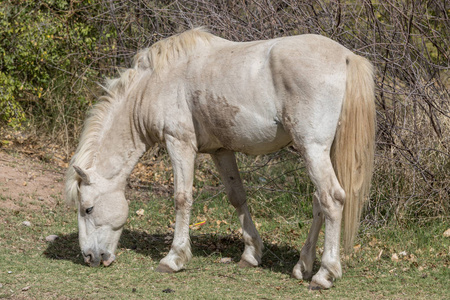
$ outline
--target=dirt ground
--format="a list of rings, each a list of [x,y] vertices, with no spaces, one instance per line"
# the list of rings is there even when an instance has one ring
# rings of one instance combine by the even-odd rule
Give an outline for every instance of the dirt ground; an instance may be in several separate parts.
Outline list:
[[[23,209],[25,205],[25,209],[37,209],[44,204],[51,207],[56,205],[63,200],[64,169],[53,164],[44,163],[38,156],[29,155],[16,151],[5,151],[0,149],[0,208],[5,208],[15,210]]]
[[[68,163],[73,153],[69,153],[56,144],[39,140],[35,135],[25,135],[0,128],[0,208],[12,210],[38,210],[45,206],[51,208],[57,205],[64,205],[64,185],[65,173],[68,167]],[[170,195],[173,187],[173,175],[161,159],[154,159],[155,152],[147,156],[147,162],[138,164],[130,176],[127,187],[136,190],[143,188],[147,190],[151,183],[153,193]],[[169,171],[170,175],[166,176]]]

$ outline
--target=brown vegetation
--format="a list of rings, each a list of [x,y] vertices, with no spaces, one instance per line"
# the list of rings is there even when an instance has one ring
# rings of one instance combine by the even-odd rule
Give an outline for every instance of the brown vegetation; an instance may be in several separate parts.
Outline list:
[[[437,217],[448,217],[450,210],[450,120],[449,81],[450,35],[449,3],[438,0],[426,1],[346,1],[250,0],[246,1],[168,0],[159,1],[141,0],[112,1],[94,5],[84,2],[67,4],[62,10],[54,6],[37,6],[37,9],[64,16],[88,25],[94,41],[90,51],[69,53],[61,59],[70,59],[73,67],[65,72],[64,89],[61,83],[50,84],[40,105],[47,109],[36,109],[36,103],[30,102],[23,106],[30,114],[52,112],[52,117],[32,115],[38,126],[43,127],[64,145],[68,157],[76,143],[86,107],[76,102],[81,98],[89,104],[96,100],[100,92],[94,83],[102,81],[104,76],[115,76],[117,67],[128,67],[135,52],[163,38],[195,26],[207,26],[213,34],[236,41],[246,41],[309,33],[326,35],[373,62],[377,71],[376,94],[378,129],[375,173],[370,201],[366,211],[366,222],[381,225],[394,218],[399,221],[416,220],[427,221]],[[56,66],[53,66],[55,74],[59,74]],[[257,162],[252,161],[248,163],[258,166]]]

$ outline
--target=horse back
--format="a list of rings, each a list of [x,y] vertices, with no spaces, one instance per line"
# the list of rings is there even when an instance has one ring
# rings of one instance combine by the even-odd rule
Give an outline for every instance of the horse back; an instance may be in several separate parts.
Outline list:
[[[291,136],[286,128],[294,123],[306,131],[313,124],[317,124],[324,120],[325,125],[321,125],[325,131],[334,133],[341,106],[345,87],[345,55],[351,55],[350,51],[329,39],[313,35],[305,35],[257,42],[239,43],[222,40],[192,55],[177,66],[177,72],[168,80],[169,84],[165,89],[173,90],[174,86],[179,90],[176,94],[177,107],[183,106],[185,110],[171,115],[170,124],[176,122],[173,117],[183,120],[183,126],[173,126],[181,129],[185,128],[192,134],[199,152],[212,152],[220,148],[252,154],[261,154],[275,151],[291,143]],[[186,122],[186,117],[180,115],[189,115],[189,122]],[[166,99],[166,103],[172,103]]]

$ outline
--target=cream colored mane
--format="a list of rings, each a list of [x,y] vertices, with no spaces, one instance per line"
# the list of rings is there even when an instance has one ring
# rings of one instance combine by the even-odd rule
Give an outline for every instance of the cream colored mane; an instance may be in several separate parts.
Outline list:
[[[142,50],[134,57],[134,65],[138,68],[151,69],[155,72],[158,72],[169,65],[172,62],[178,59],[178,58],[186,56],[190,54],[194,51],[201,41],[208,43],[212,39],[216,37],[201,27],[194,29],[170,37],[157,42],[150,47]]]
[[[154,44],[150,47],[140,51],[134,56],[132,67],[122,72],[119,78],[107,80],[105,88],[106,95],[100,97],[99,102],[89,111],[89,116],[85,122],[83,131],[80,138],[79,145],[71,161],[66,174],[65,190],[66,198],[66,202],[71,205],[78,203],[78,197],[79,179],[73,167],[75,165],[87,170],[92,166],[98,145],[99,138],[103,128],[107,116],[113,111],[112,107],[120,101],[126,99],[126,95],[133,82],[137,75],[145,71],[149,71],[157,73],[178,59],[189,55],[203,42],[207,44],[215,36],[200,27],[170,37],[162,40]]]

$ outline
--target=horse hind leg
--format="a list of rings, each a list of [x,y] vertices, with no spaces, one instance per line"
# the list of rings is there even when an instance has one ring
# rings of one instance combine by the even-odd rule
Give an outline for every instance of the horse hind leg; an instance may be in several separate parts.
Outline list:
[[[313,266],[316,256],[316,247],[318,236],[322,226],[324,220],[324,216],[320,206],[319,200],[316,192],[313,197],[313,221],[306,241],[300,252],[300,258],[293,270],[292,275],[294,278],[306,280],[310,280],[312,276],[312,272]]]
[[[229,200],[236,210],[242,227],[242,232],[245,245],[245,248],[238,265],[241,267],[253,267],[258,266],[261,262],[263,244],[258,232],[253,222],[247,206],[245,192],[239,173],[235,158],[234,152],[228,150],[222,149],[211,155],[220,174],[226,190]]]
[[[339,184],[332,165],[329,153],[329,147],[325,145],[313,143],[305,147],[305,157],[311,179],[316,187],[315,198],[325,221],[325,233],[324,250],[319,271],[313,276],[310,286],[311,289],[327,289],[332,287],[334,280],[342,276],[342,272],[340,260],[340,235],[343,207],[345,199],[345,193]],[[313,226],[310,237],[313,242],[317,241],[316,235],[320,229],[321,222],[320,218]],[[310,266],[306,266],[305,271],[309,271]],[[306,248],[304,253],[309,253]],[[301,257],[300,263],[304,262]]]

